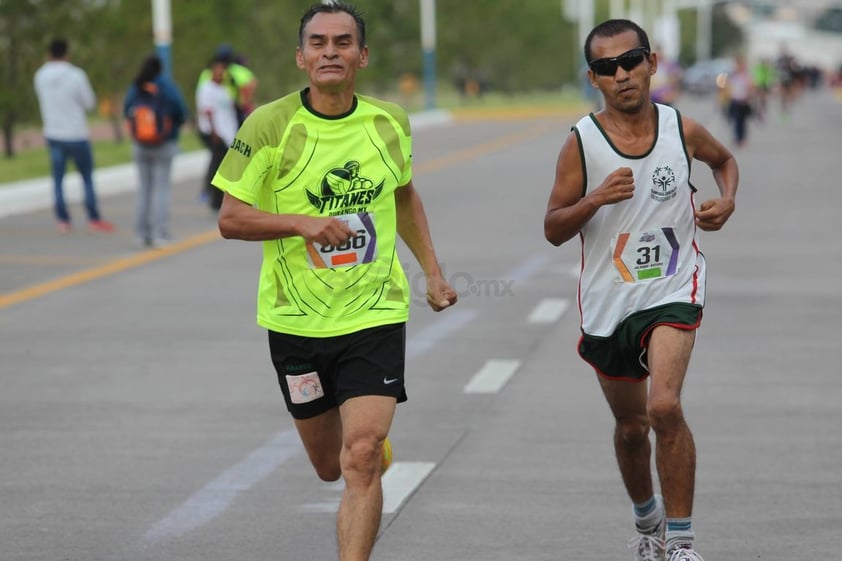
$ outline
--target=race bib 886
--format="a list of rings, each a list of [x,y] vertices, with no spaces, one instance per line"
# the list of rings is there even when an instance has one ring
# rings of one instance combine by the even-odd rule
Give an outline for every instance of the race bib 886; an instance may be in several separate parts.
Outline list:
[[[336,217],[346,222],[356,234],[340,246],[322,245],[316,242],[310,242],[306,244],[308,262],[312,268],[329,268],[348,267],[372,262],[376,256],[376,231],[372,214],[366,212],[344,215]]]

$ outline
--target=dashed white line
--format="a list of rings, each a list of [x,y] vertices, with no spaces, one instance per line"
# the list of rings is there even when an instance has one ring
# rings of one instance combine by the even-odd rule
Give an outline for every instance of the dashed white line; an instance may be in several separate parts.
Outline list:
[[[487,361],[481,370],[476,373],[464,389],[464,393],[479,393],[486,394],[499,392],[500,390],[516,372],[522,363],[518,360],[507,360],[493,359]]]
[[[434,462],[396,462],[387,470],[382,479],[384,502],[382,512],[386,514],[394,514],[400,507],[423,482],[436,466]]]
[[[432,462],[394,462],[383,476],[381,481],[383,492],[383,501],[382,514],[394,514],[423,482],[437,465]],[[298,510],[313,513],[335,513],[338,509],[345,483],[339,481],[328,490],[335,494],[333,498],[302,504]]]
[[[183,535],[207,523],[223,513],[238,496],[252,487],[290,459],[304,452],[296,430],[286,430],[276,434],[263,446],[253,451],[239,463],[231,467],[190,497],[147,530],[145,538],[148,543],[155,543]],[[407,360],[413,359],[428,351],[455,331],[461,329],[476,317],[477,311],[470,308],[457,308],[440,317],[416,335],[407,345],[406,356]],[[396,470],[397,462],[387,472],[386,477],[395,470],[398,474],[400,485],[398,491],[389,491],[390,495],[399,494],[405,483],[404,479],[419,471],[419,467],[404,467]],[[310,510],[321,511],[326,507],[336,509],[331,501],[320,505],[310,505]],[[419,485],[436,464],[423,464],[431,466],[418,481]],[[406,497],[397,498],[396,509]],[[408,475],[399,475],[408,471]],[[396,504],[394,499],[390,504]]]
[[[146,541],[152,543],[183,535],[203,525],[213,519],[227,509],[240,493],[250,488],[274,471],[283,463],[303,452],[299,436],[295,430],[286,430],[278,433],[264,445],[256,449],[239,463],[226,470],[149,529],[145,535]]]
[[[562,317],[569,307],[569,300],[565,299],[552,298],[543,299],[533,310],[528,317],[528,323],[552,323],[556,322]]]

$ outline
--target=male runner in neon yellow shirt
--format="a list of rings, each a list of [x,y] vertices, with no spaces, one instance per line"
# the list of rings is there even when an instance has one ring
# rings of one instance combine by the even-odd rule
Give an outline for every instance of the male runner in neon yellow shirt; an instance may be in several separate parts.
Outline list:
[[[354,93],[356,71],[368,64],[364,22],[353,6],[336,2],[312,6],[301,19],[296,64],[308,74],[310,87],[257,108],[244,123],[212,183],[226,193],[218,217],[220,232],[226,238],[263,241],[264,255],[259,288],[257,322],[269,331],[270,353],[288,407],[317,475],[328,482],[344,477],[345,485],[336,527],[341,561],[368,561],[379,527],[382,504],[381,472],[384,446],[397,403],[406,400],[404,388],[405,323],[408,317],[410,290],[395,249],[397,234],[407,243],[425,273],[427,302],[436,312],[456,303],[456,294],[443,277],[433,247],[423,206],[412,182],[410,129],[406,112],[394,105]]]

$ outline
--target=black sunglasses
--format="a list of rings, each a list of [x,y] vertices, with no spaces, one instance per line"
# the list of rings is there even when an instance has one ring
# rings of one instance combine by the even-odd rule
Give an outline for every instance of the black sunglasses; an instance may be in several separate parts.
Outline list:
[[[629,72],[639,65],[649,54],[649,50],[644,47],[637,47],[626,52],[616,57],[598,59],[588,62],[589,66],[595,74],[603,76],[614,76],[617,70],[618,66]]]

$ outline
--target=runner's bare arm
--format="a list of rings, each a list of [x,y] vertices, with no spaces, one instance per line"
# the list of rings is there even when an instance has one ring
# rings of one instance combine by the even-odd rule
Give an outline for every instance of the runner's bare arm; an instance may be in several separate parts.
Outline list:
[[[561,150],[557,161],[555,180],[550,196],[544,221],[545,237],[552,244],[558,246],[574,237],[602,205],[615,203],[631,198],[634,190],[634,179],[631,171],[628,167],[619,168],[607,176],[600,186],[583,196],[585,173],[583,169],[580,148],[575,133],[571,132]]]
[[[720,197],[702,202],[696,212],[696,223],[699,228],[706,231],[715,231],[722,228],[735,209],[735,198],[739,180],[739,169],[734,155],[704,127],[693,119],[682,116],[682,125],[689,157],[703,162],[711,168],[714,179],[720,191]]]
[[[247,203],[225,193],[218,217],[218,227],[223,238],[251,241],[259,241],[272,240],[295,236],[302,236],[308,241],[314,241],[324,245],[341,245],[356,234],[344,221],[331,217],[319,217],[291,214],[279,214],[269,213],[253,207]]]
[[[426,278],[427,302],[434,311],[440,311],[456,303],[457,295],[444,278],[435,253],[423,204],[411,181],[395,191],[395,198],[397,217],[397,229],[400,236],[412,252],[424,272]]]

